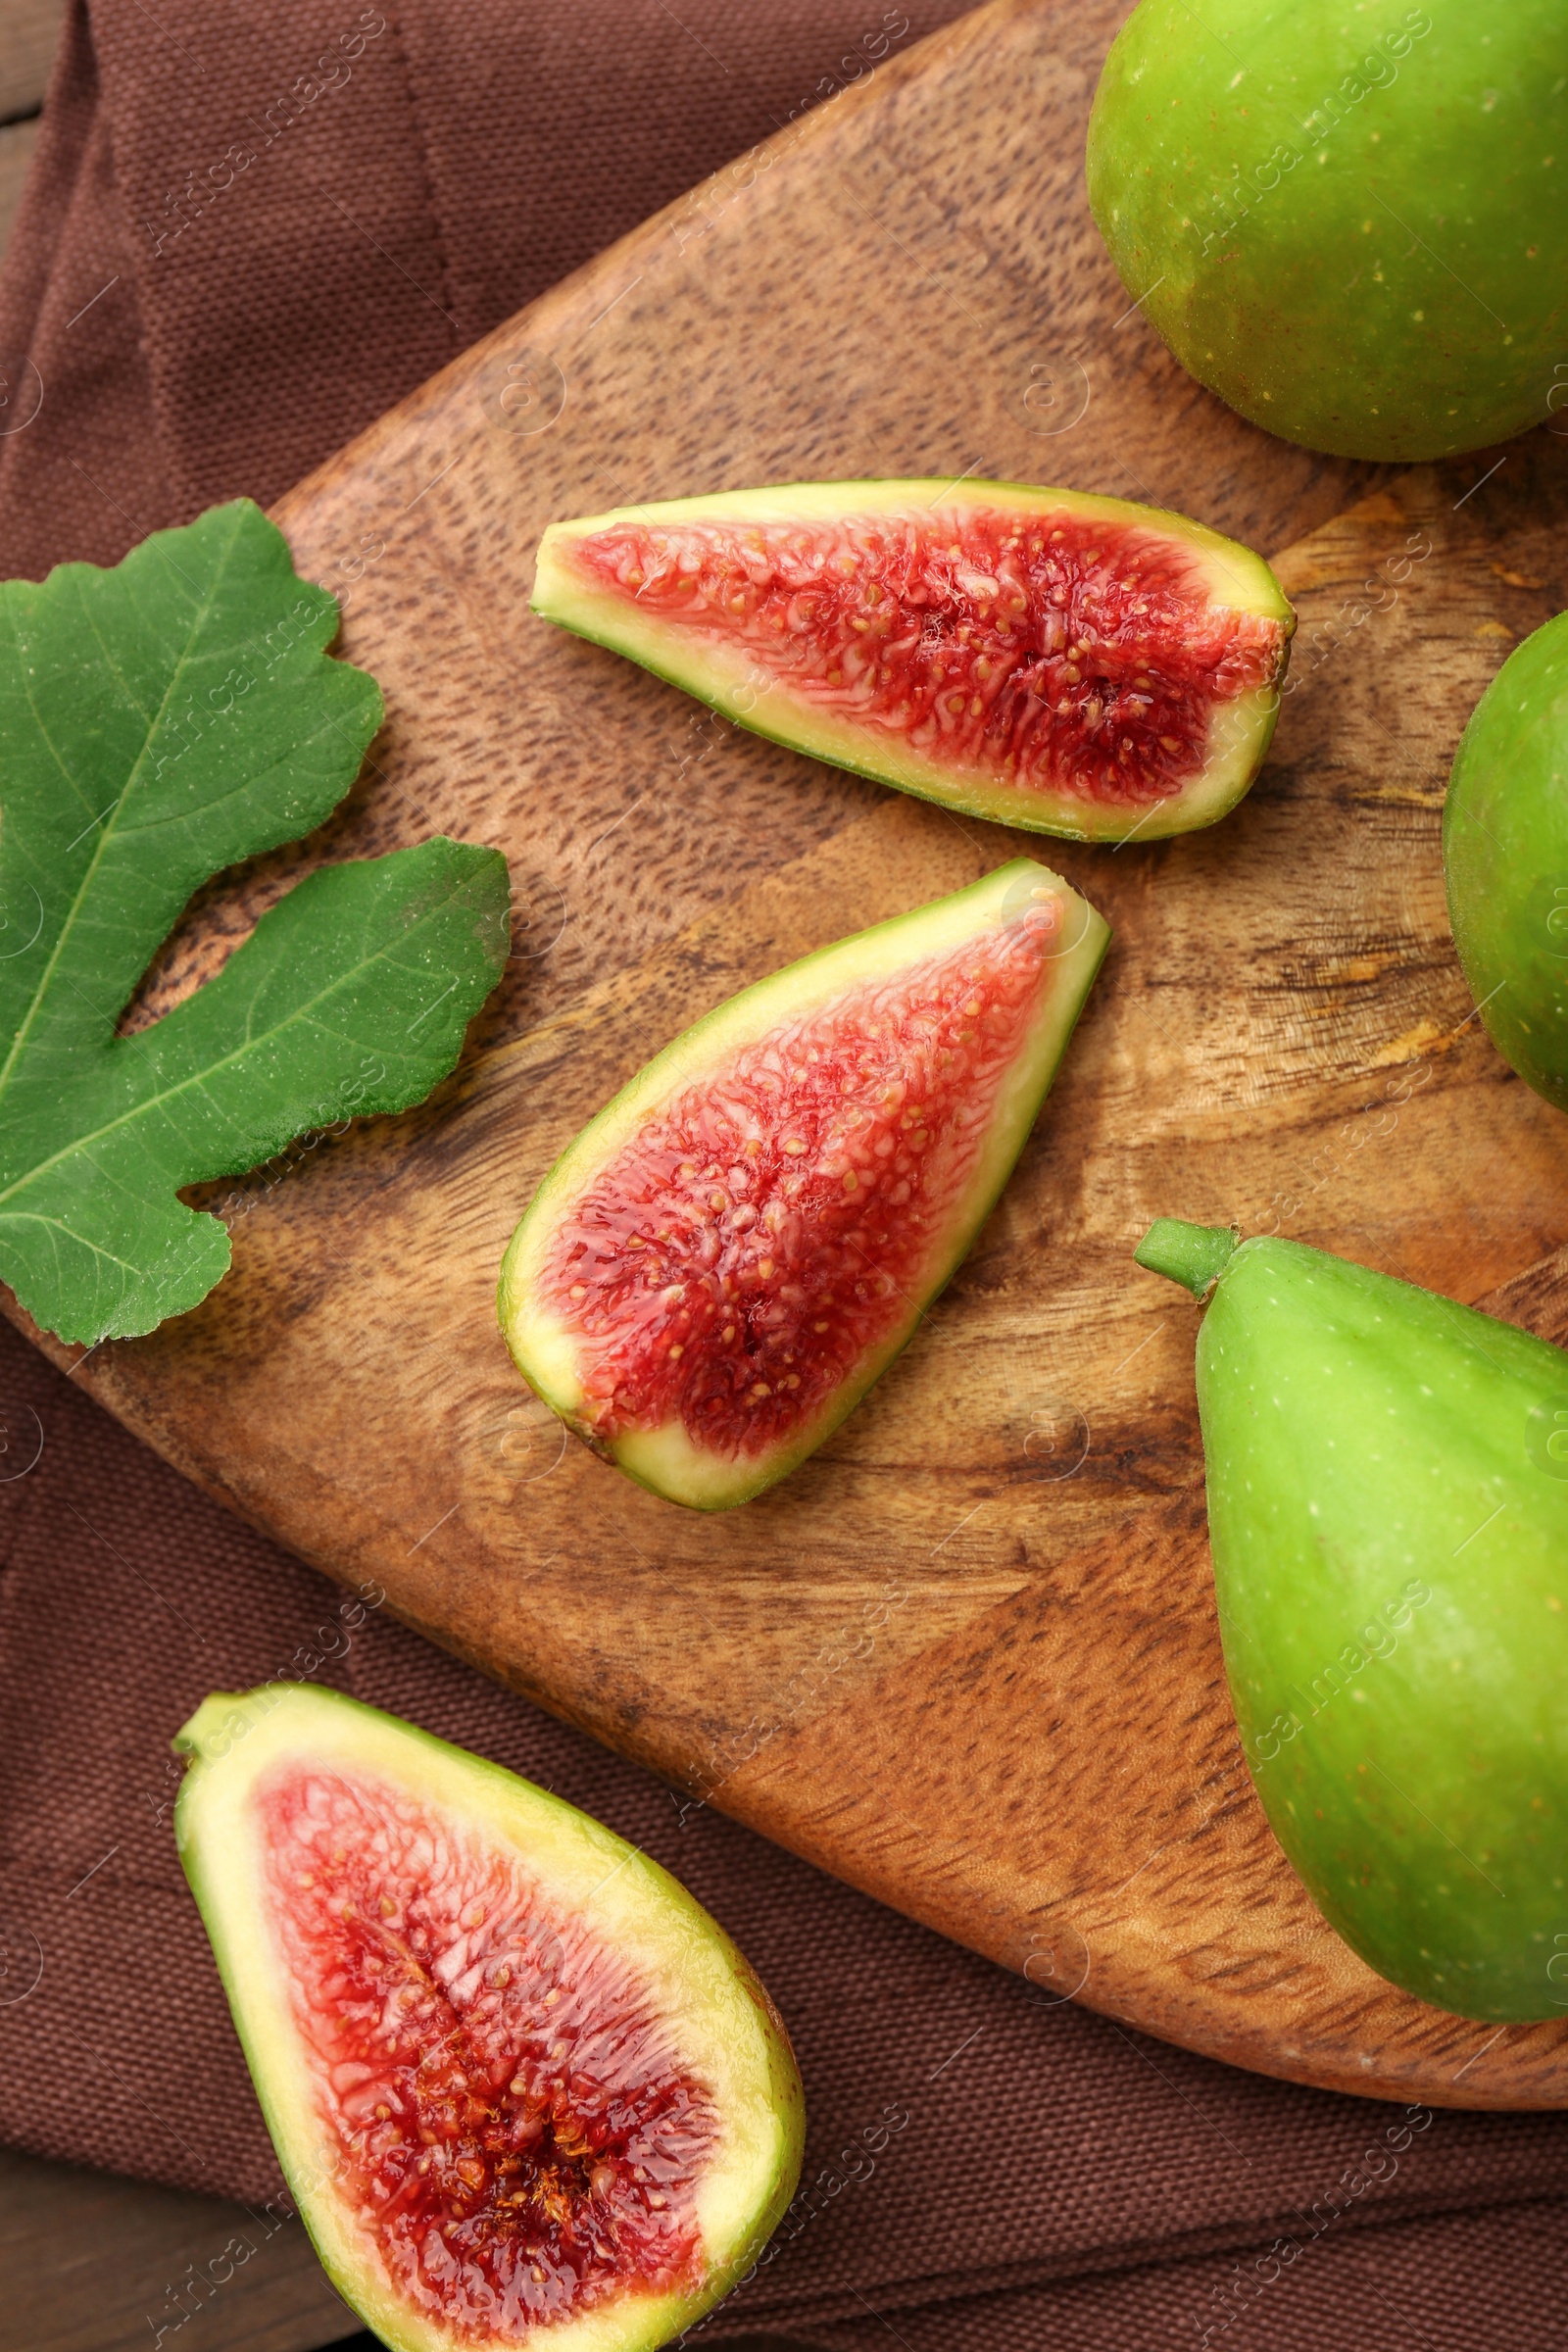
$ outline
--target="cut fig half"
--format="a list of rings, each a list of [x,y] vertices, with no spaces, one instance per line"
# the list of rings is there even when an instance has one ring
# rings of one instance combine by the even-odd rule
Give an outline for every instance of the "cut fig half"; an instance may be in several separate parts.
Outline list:
[[[968,1250],[1026,1142],[1110,937],[1103,919],[1056,874],[1020,858],[958,893],[822,950],[719,1005],[657,1055],[578,1136],[540,1187],[505,1253],[498,1299],[503,1331],[523,1377],[582,1438],[656,1494],[712,1511],[746,1501],[795,1468],[833,1431],[897,1354]]]
[[[1272,735],[1295,616],[1268,565],[1251,551],[1178,514],[1073,491],[979,481],[886,480],[723,492],[551,524],[539,549],[532,610],[558,624],[629,657],[746,727],[801,752],[976,816],[1079,840],[1152,839],[1208,825],[1230,811],[1255,778]]]
[[[557,2352],[647,2352],[697,2320],[754,2259],[794,2192],[803,2132],[802,2087],[784,2028],[758,1980],[714,1921],[655,1862],[569,1805],[516,1777],[349,1698],[311,1686],[274,1685],[207,1698],[173,1742],[192,1761],[176,1804],[176,1835],[288,2185],[334,2286],[392,2352],[492,2352],[537,2342]]]

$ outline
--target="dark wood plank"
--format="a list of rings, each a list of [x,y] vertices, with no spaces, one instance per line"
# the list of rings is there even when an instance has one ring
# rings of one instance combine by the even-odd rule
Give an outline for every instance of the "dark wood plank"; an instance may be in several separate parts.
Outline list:
[[[0,18],[0,123],[10,122],[36,112],[41,107],[65,13],[64,0],[8,0]]]
[[[0,251],[9,239],[21,202],[39,132],[37,120],[24,120],[0,127]]]
[[[293,2219],[0,2150],[0,2352],[119,2352],[120,2347],[178,2346],[178,2352],[317,2352],[355,2333],[359,2323],[330,2287],[301,2225]]]

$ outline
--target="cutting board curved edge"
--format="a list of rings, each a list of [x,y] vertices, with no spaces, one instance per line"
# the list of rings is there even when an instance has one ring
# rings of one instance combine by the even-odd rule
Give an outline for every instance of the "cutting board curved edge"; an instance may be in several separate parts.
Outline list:
[[[1082,128],[1115,0],[1047,11],[1008,0],[951,28],[637,232],[454,365],[282,503],[299,564],[345,596],[343,649],[382,680],[390,717],[348,808],[311,843],[252,867],[192,909],[145,992],[153,1013],[191,987],[304,864],[451,831],[506,850],[519,902],[514,957],[455,1076],[420,1112],[368,1126],[241,1192],[234,1270],[202,1308],[145,1340],[98,1349],[76,1377],[182,1470],[329,1574],[378,1578],[406,1621],[665,1776],[676,1807],[711,1803],[1023,1975],[1041,2001],[1074,1998],[1189,2048],[1325,2087],[1460,2106],[1568,2106],[1568,2027],[1482,2028],[1421,2007],[1376,1980],[1323,1924],[1274,1843],[1242,1764],[1220,1662],[1202,1517],[1190,1310],[1128,1261],[1157,1212],[1273,1225],[1550,1329],[1562,1313],[1568,1180],[1552,1114],[1501,1067],[1475,1020],[1447,938],[1437,835],[1444,780],[1463,717],[1509,644],[1568,602],[1563,447],[1540,435],[1478,490],[1485,466],[1387,479],[1257,435],[1180,375],[1116,283],[1083,208]],[[811,1465],[745,1511],[702,1522],[644,1495],[561,1438],[517,1385],[493,1323],[495,1265],[532,1184],[582,1119],[682,1022],[794,954],[967,881],[1026,844],[818,768],[713,720],[641,673],[528,617],[533,546],[551,516],[742,481],[945,471],[1068,482],[1179,507],[1271,549],[1301,621],[1274,760],[1249,802],[1214,834],[1114,853],[1048,846],[1118,936],[1043,1122],[976,1250],[902,1362]]]

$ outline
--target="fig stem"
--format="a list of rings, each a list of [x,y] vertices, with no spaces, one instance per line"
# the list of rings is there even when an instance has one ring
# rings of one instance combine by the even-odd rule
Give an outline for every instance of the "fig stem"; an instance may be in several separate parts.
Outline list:
[[[1151,1226],[1134,1254],[1137,1264],[1187,1287],[1201,1301],[1224,1270],[1240,1242],[1239,1228],[1221,1226],[1208,1227],[1169,1218],[1157,1220]]]

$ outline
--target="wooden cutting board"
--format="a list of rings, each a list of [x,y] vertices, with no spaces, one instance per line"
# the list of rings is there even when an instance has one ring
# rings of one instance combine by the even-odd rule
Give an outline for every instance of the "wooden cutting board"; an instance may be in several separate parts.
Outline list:
[[[1067,9],[1002,5],[961,23],[721,174],[472,352],[302,487],[279,510],[301,565],[345,594],[344,650],[382,680],[390,717],[351,805],[306,851],[263,861],[194,909],[146,993],[153,1011],[206,971],[308,857],[368,854],[443,828],[508,852],[517,899],[516,952],[458,1074],[423,1110],[290,1155],[231,1198],[235,1270],[202,1308],[144,1341],[98,1349],[78,1377],[181,1468],[327,1571],[379,1580],[410,1623],[665,1775],[682,1803],[712,1803],[1031,1979],[1193,2048],[1318,2084],[1456,2104],[1568,2104],[1568,2026],[1475,2027],[1382,1985],[1326,1928],[1275,1846],[1241,1761],[1216,1641],[1192,1377],[1196,1309],[1130,1260],[1155,1213],[1279,1229],[1472,1299],[1493,1292],[1568,1237],[1568,1161],[1560,1120],[1507,1072],[1472,1013],[1444,916],[1438,810],[1460,724],[1507,647],[1564,603],[1568,469],[1548,435],[1464,467],[1384,479],[1254,434],[1179,373],[1108,269],[1081,196],[1082,131],[1114,0]],[[528,615],[533,548],[549,517],[756,480],[942,472],[1047,480],[1169,503],[1272,550],[1302,621],[1274,760],[1247,805],[1210,835],[1119,850],[1045,849],[1115,925],[1113,950],[1040,1128],[978,1247],[904,1359],[817,1458],[760,1502],[711,1520],[661,1504],[565,1439],[514,1375],[493,1319],[497,1261],[531,1188],[573,1130],[671,1033],[740,985],[834,937],[956,888],[1016,852],[1016,839],[830,772],[735,731],[646,675]],[[1568,1294],[1549,1267],[1499,1300],[1548,1329]]]

